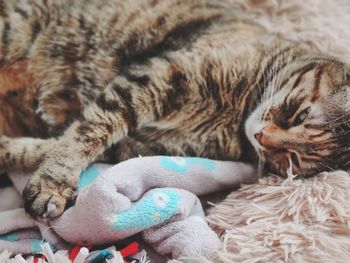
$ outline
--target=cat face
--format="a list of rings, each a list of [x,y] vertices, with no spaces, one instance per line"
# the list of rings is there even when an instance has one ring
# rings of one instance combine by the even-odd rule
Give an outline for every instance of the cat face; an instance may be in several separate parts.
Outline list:
[[[246,134],[259,156],[265,163],[266,167],[270,172],[285,175],[290,166],[295,174],[306,176],[312,175],[322,171],[337,169],[349,169],[350,165],[350,126],[350,78],[348,66],[333,59],[316,57],[306,57],[289,63],[277,73],[273,80],[269,83],[260,103],[247,120],[245,126]]]

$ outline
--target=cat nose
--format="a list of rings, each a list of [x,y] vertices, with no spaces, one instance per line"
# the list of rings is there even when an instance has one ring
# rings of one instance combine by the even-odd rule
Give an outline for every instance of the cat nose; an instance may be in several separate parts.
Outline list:
[[[261,132],[257,133],[254,135],[254,136],[257,141],[260,145],[262,145],[262,141],[263,133]]]

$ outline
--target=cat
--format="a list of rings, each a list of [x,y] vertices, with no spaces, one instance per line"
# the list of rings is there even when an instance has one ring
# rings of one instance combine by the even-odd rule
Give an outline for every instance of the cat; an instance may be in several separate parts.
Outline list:
[[[26,128],[26,137],[11,138],[8,129],[0,139],[0,166],[2,170],[17,169],[34,170],[33,175],[23,192],[26,211],[38,218],[53,218],[61,215],[76,190],[79,174],[93,161],[119,162],[140,155],[164,155],[197,156],[225,160],[256,163],[258,159],[264,161],[267,170],[284,176],[289,168],[299,175],[309,176],[325,170],[346,169],[350,167],[350,143],[347,139],[350,128],[348,119],[350,107],[350,67],[339,60],[319,53],[307,44],[294,42],[269,33],[228,1],[202,0],[124,0],[59,0],[0,1],[1,30],[0,63],[0,83],[4,90],[1,99],[12,104],[12,110],[25,109],[17,120]],[[4,126],[11,126],[8,119]]]

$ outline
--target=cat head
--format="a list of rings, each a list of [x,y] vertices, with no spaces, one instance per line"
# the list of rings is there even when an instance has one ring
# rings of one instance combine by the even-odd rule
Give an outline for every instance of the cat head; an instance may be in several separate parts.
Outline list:
[[[261,101],[246,121],[245,128],[246,134],[259,156],[264,162],[268,171],[285,176],[290,165],[295,174],[306,176],[313,175],[322,171],[350,168],[350,67],[332,58],[316,56],[303,56],[287,63],[280,67],[278,71],[267,85]]]

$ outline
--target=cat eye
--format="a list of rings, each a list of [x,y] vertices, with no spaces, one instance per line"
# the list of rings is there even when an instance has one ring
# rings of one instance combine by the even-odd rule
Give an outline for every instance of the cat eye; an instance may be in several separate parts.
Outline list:
[[[311,109],[309,108],[311,107],[309,107],[305,109],[298,114],[294,120],[293,125],[293,126],[297,126],[304,122],[306,118],[307,118],[309,114]]]
[[[292,163],[298,167],[299,167],[299,162],[298,157],[296,153],[292,152],[290,157],[292,162],[294,162]]]

